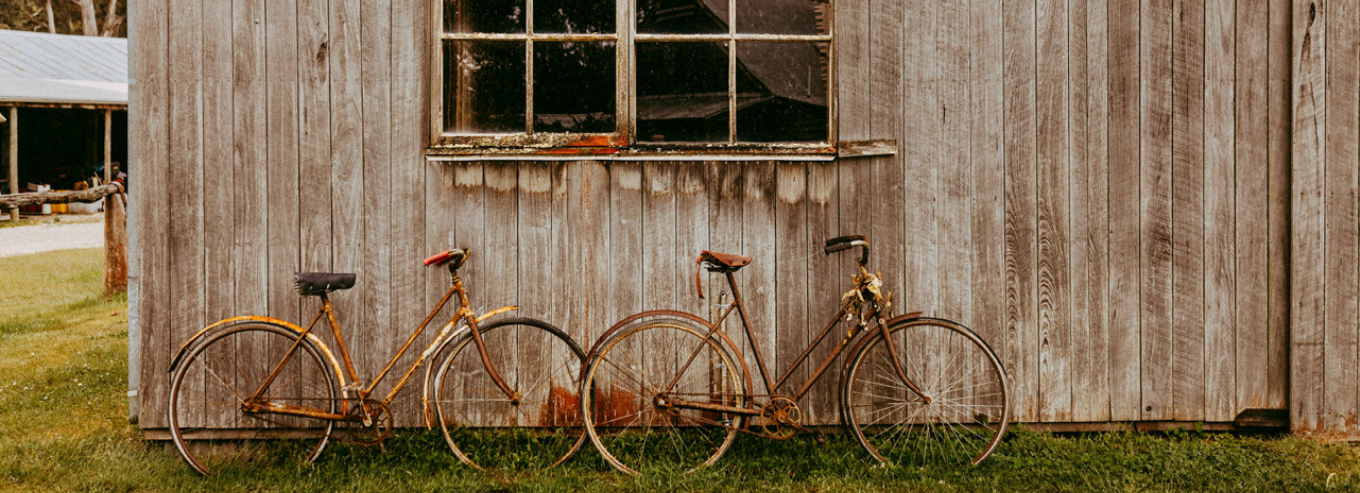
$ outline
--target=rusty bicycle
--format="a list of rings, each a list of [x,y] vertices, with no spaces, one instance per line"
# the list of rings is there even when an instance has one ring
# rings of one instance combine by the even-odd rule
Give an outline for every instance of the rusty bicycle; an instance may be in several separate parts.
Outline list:
[[[825,242],[826,255],[860,246],[859,270],[836,315],[778,379],[772,381],[733,273],[751,262],[750,257],[704,251],[696,261],[709,271],[725,275],[733,300],[729,305],[721,295],[715,321],[679,311],[660,310],[637,313],[618,322],[599,338],[591,352],[581,384],[584,425],[592,443],[615,469],[632,474],[651,466],[691,471],[718,461],[740,432],[784,440],[807,428],[799,402],[853,341],[840,376],[839,413],[844,428],[880,463],[978,464],[994,452],[1009,424],[1010,397],[1003,365],[987,343],[970,329],[952,321],[921,316],[921,311],[892,316],[891,294],[883,288],[880,275],[868,272],[869,244],[863,236],[843,236]],[[851,325],[831,352],[795,391],[785,389],[793,374],[842,321]],[[751,372],[742,353],[721,326],[733,311],[737,311],[767,393],[753,394]]]
[[[470,255],[466,249],[454,249],[426,258],[425,266],[447,266],[452,281],[449,290],[381,371],[366,385],[360,381],[328,294],[355,286],[355,274],[297,273],[296,286],[300,296],[320,298],[318,311],[306,328],[279,319],[255,316],[226,318],[200,331],[183,344],[170,364],[169,429],[176,449],[195,470],[205,475],[245,461],[240,453],[218,445],[214,439],[293,438],[278,456],[296,452],[306,464],[316,460],[331,438],[373,446],[391,436],[394,412],[394,398],[428,359],[446,355],[441,364],[426,367],[422,408],[427,429],[437,421],[448,445],[461,461],[479,470],[540,469],[554,467],[577,452],[584,440],[576,391],[585,355],[574,340],[557,327],[531,318],[503,318],[481,325],[488,318],[518,309],[510,305],[475,316],[458,270]],[[450,319],[381,400],[375,391],[455,294],[458,303]],[[328,346],[312,331],[323,317],[330,327],[343,367]]]

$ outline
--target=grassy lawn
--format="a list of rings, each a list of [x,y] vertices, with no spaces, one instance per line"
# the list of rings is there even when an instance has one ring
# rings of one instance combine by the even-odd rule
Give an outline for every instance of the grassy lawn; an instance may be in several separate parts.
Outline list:
[[[127,334],[126,299],[101,297],[102,255],[98,250],[77,250],[0,259],[0,279],[5,287],[0,298],[0,491],[496,491],[1022,491],[1360,491],[1360,450],[1348,444],[1323,444],[1295,438],[1245,437],[1189,431],[1164,435],[1117,433],[1058,436],[1021,430],[1010,434],[996,455],[978,468],[871,468],[865,453],[845,437],[833,436],[822,446],[806,438],[777,443],[743,435],[717,467],[688,476],[662,473],[639,479],[613,473],[591,449],[561,468],[536,476],[500,477],[478,473],[459,464],[435,432],[402,432],[381,449],[333,443],[314,467],[275,461],[269,453],[259,459],[259,468],[206,478],[195,475],[174,453],[160,444],[143,442],[137,429],[127,424]]]

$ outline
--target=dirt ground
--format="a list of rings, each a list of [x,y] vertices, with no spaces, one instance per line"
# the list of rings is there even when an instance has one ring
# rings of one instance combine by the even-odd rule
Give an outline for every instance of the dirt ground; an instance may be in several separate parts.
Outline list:
[[[92,215],[61,215],[33,219],[34,224],[8,227],[0,227],[0,257],[5,257],[57,250],[102,247],[104,242],[103,214]]]

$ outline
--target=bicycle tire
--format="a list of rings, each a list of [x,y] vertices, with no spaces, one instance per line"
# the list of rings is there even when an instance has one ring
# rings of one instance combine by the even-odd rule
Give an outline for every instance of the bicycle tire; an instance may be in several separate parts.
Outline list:
[[[677,385],[669,396],[746,407],[749,375],[726,339],[715,337],[700,345],[709,328],[690,320],[672,316],[641,317],[620,327],[598,345],[590,360],[582,385],[582,406],[587,434],[596,448],[613,467],[628,474],[639,475],[643,467],[679,469],[687,473],[715,463],[730,447],[747,418],[743,415],[664,406],[659,399],[661,388],[674,379]],[[676,375],[697,347],[702,348],[683,374]],[[649,455],[648,442],[658,445],[651,448]]]
[[[927,318],[915,318],[892,323],[887,330],[900,356],[904,373],[931,399],[928,403],[905,386],[894,370],[881,332],[873,334],[851,359],[842,385],[842,415],[848,429],[873,457],[884,464],[952,465],[981,463],[995,451],[1006,431],[1010,417],[1010,397],[1003,365],[985,341],[964,326],[947,320]]]
[[[191,467],[203,475],[212,475],[216,470],[253,461],[260,451],[243,449],[239,444],[221,445],[219,438],[241,439],[294,437],[290,444],[301,448],[303,463],[312,463],[325,448],[335,423],[329,420],[287,415],[259,415],[245,412],[242,405],[278,364],[278,360],[259,356],[263,354],[281,355],[296,342],[297,333],[289,328],[268,322],[251,322],[228,327],[208,336],[191,351],[172,377],[168,413],[171,437],[176,449]],[[334,375],[321,352],[311,340],[304,339],[288,364],[263,395],[269,402],[314,408],[336,413],[340,395]],[[266,456],[286,455],[275,451]]]
[[[512,403],[489,376],[470,332],[461,335],[448,345],[448,355],[438,369],[435,380],[435,408],[443,437],[456,456],[467,465],[482,471],[546,470],[559,465],[579,451],[585,439],[581,423],[579,381],[585,354],[571,337],[553,325],[530,318],[507,318],[479,327],[490,359],[511,389],[524,395],[519,403]]]

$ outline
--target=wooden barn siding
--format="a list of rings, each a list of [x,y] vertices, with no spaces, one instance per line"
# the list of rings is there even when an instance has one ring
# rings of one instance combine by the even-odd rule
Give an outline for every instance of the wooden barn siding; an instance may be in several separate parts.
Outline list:
[[[1317,228],[1314,252],[1288,272],[1290,29],[1303,30],[1288,1],[1030,0],[838,0],[839,130],[843,139],[896,138],[897,155],[834,162],[426,162],[428,3],[413,0],[149,0],[133,4],[137,320],[142,328],[141,427],[163,428],[169,357],[204,321],[239,312],[264,312],[290,321],[311,313],[290,290],[295,270],[350,270],[360,276],[357,287],[334,298],[363,377],[370,378],[447,287],[446,274],[418,266],[423,255],[452,246],[473,248],[474,256],[463,272],[477,309],[517,303],[588,345],[616,319],[645,307],[701,312],[711,308],[695,298],[692,257],[703,248],[758,257],[740,276],[758,344],[781,371],[834,310],[854,260],[849,255],[827,258],[820,246],[832,235],[868,234],[874,243],[874,268],[884,271],[898,308],[958,319],[989,340],[1007,364],[1021,421],[1231,420],[1242,408],[1286,408],[1290,276],[1340,265],[1322,256],[1324,239]],[[1352,335],[1338,338],[1321,323],[1302,330],[1314,360],[1294,357],[1294,369],[1356,379],[1335,364],[1356,364],[1355,357],[1323,365],[1320,343],[1356,344],[1354,299],[1333,316],[1350,315]],[[814,423],[835,423],[835,375],[818,385],[805,404]],[[1320,289],[1294,292],[1294,320],[1323,320]],[[419,423],[419,385],[409,388],[396,413],[402,425]],[[1330,219],[1355,231],[1355,193],[1328,190],[1326,205],[1349,203],[1349,214]],[[1323,175],[1312,176],[1317,199],[1295,196],[1294,213],[1323,207]],[[1343,150],[1354,151],[1355,132],[1316,131]],[[1320,422],[1328,405],[1293,388]],[[1354,238],[1329,249],[1357,255]],[[720,278],[706,276],[704,288],[716,296]],[[1356,291],[1355,270],[1336,281]],[[1321,171],[1323,154],[1299,159]]]
[[[1316,1],[1294,1],[1292,24],[1293,33],[1292,156],[1292,223],[1291,306],[1290,401],[1292,426],[1296,432],[1353,437],[1360,435],[1360,356],[1360,324],[1356,298],[1360,298],[1360,233],[1358,184],[1360,177],[1360,3],[1354,0]]]

